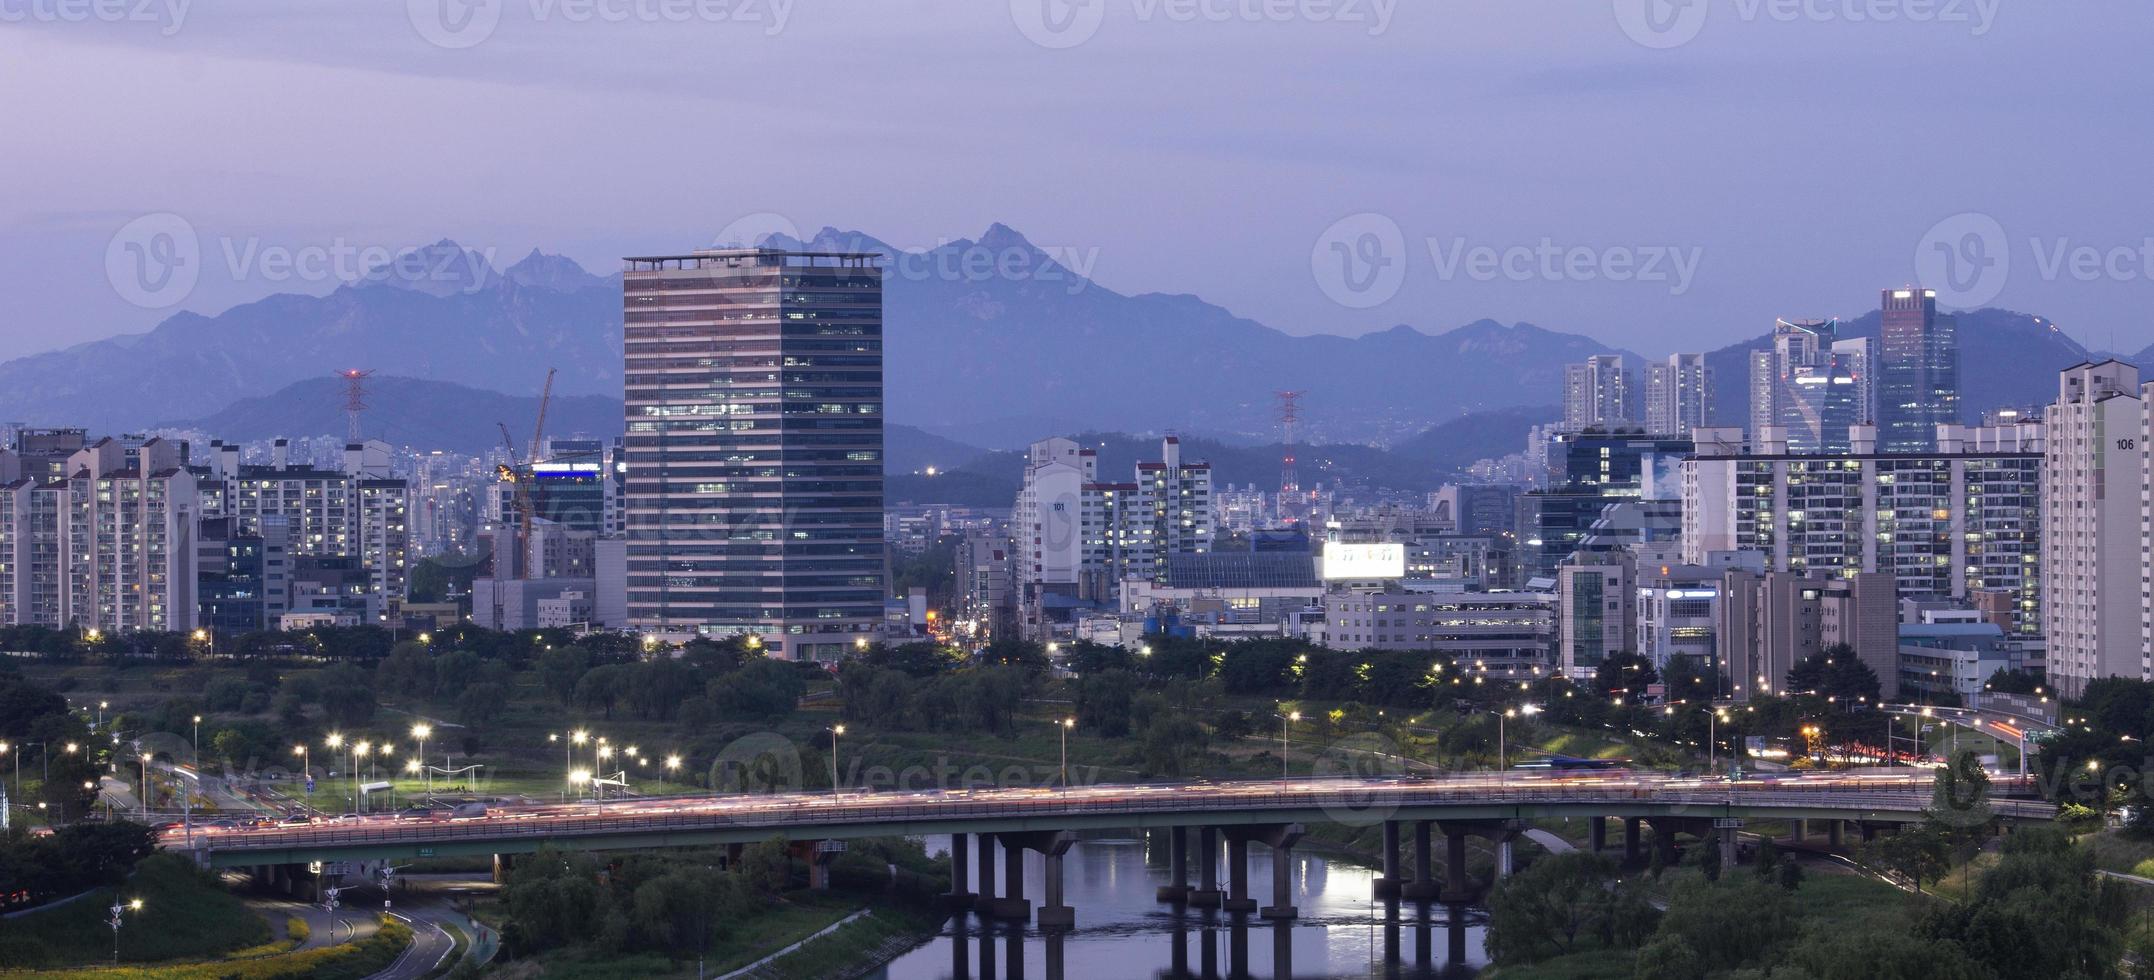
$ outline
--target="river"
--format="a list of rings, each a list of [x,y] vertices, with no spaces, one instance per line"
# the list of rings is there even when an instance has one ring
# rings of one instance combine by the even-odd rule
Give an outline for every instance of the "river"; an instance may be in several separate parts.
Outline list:
[[[1485,963],[1483,910],[1451,907],[1372,900],[1373,870],[1297,850],[1291,877],[1299,919],[1275,924],[1255,916],[1185,909],[1157,900],[1154,891],[1168,880],[1165,837],[1081,840],[1065,857],[1065,901],[1076,910],[1076,930],[1064,933],[1043,932],[1035,925],[984,924],[972,913],[950,919],[932,940],[896,959],[873,977],[889,980],[1060,980],[1064,978],[1317,978],[1464,977]],[[1250,896],[1264,905],[1272,905],[1270,849],[1253,846],[1250,850]],[[1027,852],[1024,886],[1036,909],[1043,897],[1044,868],[1039,854]],[[925,839],[930,854],[948,849],[946,836]]]

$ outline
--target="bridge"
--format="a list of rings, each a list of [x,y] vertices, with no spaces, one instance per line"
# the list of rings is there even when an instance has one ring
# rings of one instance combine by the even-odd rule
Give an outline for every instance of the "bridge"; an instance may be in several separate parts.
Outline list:
[[[782,837],[809,863],[812,884],[846,840],[870,837],[950,835],[954,902],[1012,920],[1032,917],[1023,889],[1024,850],[1043,855],[1047,898],[1039,912],[1042,926],[1067,925],[1073,914],[1061,901],[1061,858],[1083,830],[1169,831],[1173,885],[1162,890],[1161,899],[1235,911],[1257,911],[1248,897],[1247,850],[1251,843],[1273,848],[1275,874],[1284,876],[1291,849],[1311,822],[1383,828],[1381,895],[1469,901],[1479,887],[1465,878],[1466,838],[1484,838],[1498,850],[1498,873],[1508,873],[1510,845],[1531,819],[1587,819],[1595,850],[1606,846],[1607,818],[1621,820],[1625,857],[1640,858],[1643,825],[1654,829],[1654,845],[1670,855],[1680,833],[1719,845],[1732,863],[1737,831],[1749,820],[1785,821],[1799,835],[1820,825],[1835,846],[1850,826],[1865,837],[1925,819],[1931,803],[1931,772],[1911,769],[1903,773],[1720,781],[1627,773],[1487,773],[1425,779],[1316,779],[952,791],[663,797],[615,802],[494,807],[471,819],[413,820],[379,817],[260,828],[192,832],[195,858],[209,867],[249,868],[295,880],[301,867],[491,854],[499,869],[543,847],[586,850],[724,846],[735,857],[746,844]],[[2056,809],[2041,802],[2003,797],[2032,789],[2024,780],[1998,779],[1990,809],[2004,821],[2051,820]],[[964,891],[971,840],[977,839],[977,894]],[[1410,877],[1401,866],[1401,836],[1413,833],[1415,866]],[[1446,879],[1437,880],[1432,837],[1444,836]],[[996,843],[1004,850],[1003,899],[996,899]],[[186,831],[172,830],[163,838],[167,848],[189,848]],[[1262,910],[1268,918],[1294,918],[1296,910],[1283,904]],[[1200,861],[1199,881],[1189,885],[1190,854]],[[1222,838],[1229,887],[1219,887]]]

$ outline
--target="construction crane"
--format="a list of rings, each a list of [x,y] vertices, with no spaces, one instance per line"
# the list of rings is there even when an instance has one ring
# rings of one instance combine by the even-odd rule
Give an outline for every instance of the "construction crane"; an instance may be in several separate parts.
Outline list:
[[[533,469],[520,464],[513,437],[505,423],[496,422],[503,438],[509,462],[499,468],[500,477],[512,485],[515,504],[518,510],[517,565],[515,579],[522,580],[530,578],[530,547],[535,515],[530,489]],[[541,451],[545,422],[550,404],[551,390],[557,371],[549,369],[542,391],[530,447],[533,468]]]

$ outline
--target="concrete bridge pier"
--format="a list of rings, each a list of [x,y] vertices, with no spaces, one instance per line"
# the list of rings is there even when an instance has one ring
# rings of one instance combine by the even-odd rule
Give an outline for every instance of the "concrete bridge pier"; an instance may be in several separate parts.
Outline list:
[[[1417,821],[1414,826],[1415,856],[1414,876],[1411,881],[1402,888],[1402,895],[1406,898],[1425,901],[1437,898],[1442,890],[1435,877],[1433,868],[1432,825],[1431,821]]]
[[[984,920],[992,915],[995,901],[995,875],[994,838],[987,834],[979,834],[977,841],[978,846],[977,863],[977,890],[974,906]]]
[[[1495,876],[1498,881],[1508,878],[1513,872],[1515,859],[1512,839],[1507,838],[1496,843],[1496,859]]]
[[[970,838],[964,833],[953,833],[951,837],[950,849],[951,869],[951,891],[943,897],[945,901],[952,910],[970,909],[974,903],[974,894],[965,890],[964,882],[968,871],[970,858],[969,851]]]
[[[514,856],[509,854],[497,854],[492,855],[492,882],[496,885],[506,885],[513,870]]]
[[[1183,903],[1189,898],[1187,831],[1186,827],[1176,827],[1168,829],[1169,871],[1168,883],[1156,889],[1157,901]]]
[[[1374,880],[1373,895],[1377,898],[1397,898],[1402,894],[1403,883],[1400,879],[1400,844],[1398,822],[1386,820],[1382,825],[1381,864],[1382,874]]]
[[[1828,846],[1834,850],[1842,849],[1844,825],[1842,821],[1836,819],[1827,821],[1827,834]]]
[[[1446,876],[1442,899],[1450,903],[1463,903],[1473,901],[1474,890],[1467,876],[1466,828],[1446,826],[1445,830],[1446,842]]]
[[[1605,818],[1598,816],[1587,817],[1589,844],[1588,849],[1594,853],[1603,852],[1607,846],[1607,827]]]
[[[1878,825],[1868,821],[1857,821],[1857,827],[1862,843],[1868,844],[1874,841],[1878,835],[1879,830]]]
[[[1219,908],[1223,897],[1219,889],[1218,864],[1219,845],[1217,828],[1206,826],[1199,831],[1199,886],[1188,894],[1188,906],[1200,908]]]
[[[1248,838],[1229,831],[1227,835],[1228,894],[1221,907],[1226,911],[1244,913],[1256,910],[1257,904],[1249,897]]]
[[[826,891],[831,888],[830,871],[832,863],[838,854],[844,853],[847,846],[844,841],[830,840],[808,842],[805,855],[808,871],[809,886],[811,890]]]
[[[1024,895],[1023,875],[1024,871],[1023,846],[1016,838],[1020,835],[999,835],[998,839],[1003,851],[1004,886],[1001,896],[991,905],[994,918],[1017,922],[1029,921],[1031,917],[1031,903]]]
[[[1644,859],[1641,843],[1641,830],[1642,822],[1638,817],[1623,818],[1624,864],[1638,864]]]
[[[1790,843],[1795,846],[1800,846],[1805,843],[1806,831],[1805,821],[1801,819],[1794,819],[1789,821],[1790,837]]]
[[[1267,842],[1272,848],[1272,864],[1273,876],[1272,905],[1262,908],[1259,915],[1270,920],[1290,920],[1298,917],[1298,907],[1292,903],[1293,889],[1293,861],[1292,848],[1305,831],[1301,824],[1290,824],[1278,829]]]
[[[1715,820],[1715,832],[1720,852],[1721,865],[1723,869],[1733,869],[1739,862],[1738,839],[1739,833],[1744,824],[1742,820],[1730,818]]]

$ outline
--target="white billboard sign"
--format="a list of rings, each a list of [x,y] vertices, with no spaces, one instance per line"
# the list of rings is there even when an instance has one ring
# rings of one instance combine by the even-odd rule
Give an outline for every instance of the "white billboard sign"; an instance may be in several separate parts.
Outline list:
[[[1323,551],[1322,574],[1326,580],[1363,580],[1404,578],[1406,573],[1406,553],[1404,545],[1395,543],[1361,544],[1326,542]]]

